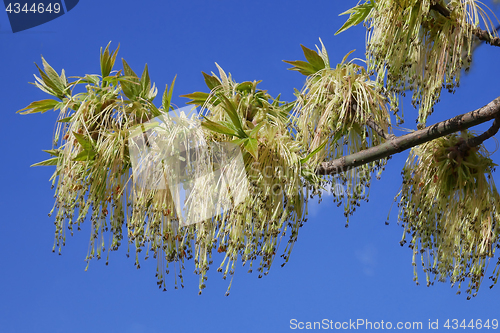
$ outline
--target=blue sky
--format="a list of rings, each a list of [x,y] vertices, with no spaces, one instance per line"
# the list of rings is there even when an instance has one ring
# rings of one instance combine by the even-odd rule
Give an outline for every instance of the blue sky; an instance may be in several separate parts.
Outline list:
[[[397,209],[394,205],[388,227],[384,223],[401,181],[400,171],[408,154],[402,153],[390,160],[381,180],[372,183],[370,202],[361,204],[346,230],[342,208],[337,208],[327,196],[321,204],[311,203],[309,220],[301,229],[289,263],[281,269],[278,258],[269,275],[262,278],[240,266],[236,269],[230,297],[224,296],[228,284],[213,266],[208,275],[207,288],[198,297],[198,281],[192,261],[186,264],[184,290],[174,290],[173,275],[167,278],[167,292],[162,292],[156,287],[155,262],[143,260],[139,271],[135,268],[133,259],[125,256],[126,246],[111,255],[109,266],[103,260],[91,262],[88,271],[84,271],[90,228],[89,223],[67,240],[61,256],[51,252],[54,233],[53,219],[47,216],[53,205],[53,191],[50,187],[51,167],[29,168],[30,165],[46,158],[42,149],[49,149],[57,114],[53,112],[24,116],[14,113],[32,101],[48,98],[31,84],[42,55],[59,72],[64,68],[68,76],[99,73],[99,49],[112,41],[112,49],[120,43],[119,59],[123,57],[136,72],[141,72],[147,62],[151,78],[161,89],[177,75],[173,102],[181,108],[187,101],[178,95],[207,90],[200,71],[217,72],[215,61],[237,81],[262,80],[261,86],[274,96],[281,92],[283,100],[291,100],[294,87],[300,89],[304,82],[304,76],[292,71],[281,61],[303,59],[300,43],[312,49],[322,39],[333,63],[339,62],[348,51],[355,49],[354,57],[364,58],[365,29],[361,26],[333,36],[346,19],[337,15],[355,5],[357,1],[177,1],[112,1],[82,0],[72,11],[46,24],[15,34],[11,32],[6,13],[0,11],[0,96],[3,118],[0,124],[0,147],[2,152],[0,201],[2,237],[2,255],[0,273],[0,332],[87,332],[100,330],[111,332],[290,332],[290,319],[309,323],[326,319],[341,322],[360,319],[376,322],[422,322],[425,331],[429,321],[439,320],[440,328],[447,319],[470,320],[500,319],[495,303],[500,295],[498,286],[490,290],[487,280],[476,298],[468,301],[447,283],[416,286],[412,280],[411,249],[399,245],[403,230],[397,223]],[[498,96],[498,48],[484,45],[477,49],[470,74],[464,76],[456,95],[444,93],[428,124],[479,108]],[[417,112],[405,102],[406,127],[414,127]],[[496,144],[493,139],[486,146],[492,151]],[[499,165],[500,159],[497,152],[491,157]],[[481,132],[488,125],[476,127]],[[498,15],[500,8],[492,7]]]

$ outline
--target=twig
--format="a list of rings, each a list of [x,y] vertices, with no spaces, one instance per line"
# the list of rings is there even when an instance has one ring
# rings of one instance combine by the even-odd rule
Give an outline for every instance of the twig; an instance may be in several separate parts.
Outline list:
[[[498,37],[492,37],[487,31],[477,28],[473,30],[474,35],[477,37],[481,40],[491,45],[496,46],[500,46],[500,38]]]
[[[387,140],[388,140],[392,139],[396,137],[394,134],[389,134],[384,131],[372,118],[368,118],[366,121],[366,125],[368,126],[373,130],[380,136]]]
[[[437,11],[441,14],[446,17],[448,17],[451,15],[451,11],[447,8],[443,6],[436,2],[434,2],[434,3],[430,5],[430,9]]]
[[[317,169],[315,174],[322,175],[332,175],[343,172],[358,166],[393,155],[418,145],[452,133],[472,127],[490,120],[496,118],[500,117],[500,96],[493,100],[493,101],[479,109],[455,117],[403,136],[397,137],[377,146],[331,161],[321,163]],[[477,140],[486,139],[488,135],[494,135],[494,128],[499,125],[497,119],[491,129],[480,135]]]
[[[464,141],[465,142],[461,143],[458,149],[462,151],[464,151],[473,147],[475,147],[481,144],[486,140],[490,138],[496,134],[500,128],[500,116],[497,116],[494,121],[491,127],[486,131],[480,135],[469,139]]]

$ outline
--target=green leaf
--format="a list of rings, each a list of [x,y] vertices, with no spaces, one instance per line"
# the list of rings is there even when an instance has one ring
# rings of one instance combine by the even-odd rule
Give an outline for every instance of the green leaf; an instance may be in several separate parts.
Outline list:
[[[39,162],[32,165],[31,166],[31,167],[38,166],[50,166],[57,165],[59,160],[59,157],[53,157],[55,158],[50,158],[50,159]]]
[[[243,138],[241,139],[235,139],[231,141],[231,143],[239,145],[243,144],[245,150],[253,156],[255,160],[258,160],[258,142],[256,139],[252,138]]]
[[[248,136],[254,138],[257,133],[258,133],[260,129],[265,123],[265,121],[261,121],[258,125],[253,128],[248,134]]]
[[[220,94],[219,99],[222,99],[222,103],[224,104],[224,109],[230,118],[237,131],[239,135],[238,136],[244,138],[242,137],[247,137],[247,136],[242,127],[242,123],[240,118],[234,105],[232,100],[230,100],[225,96]]]
[[[43,82],[43,80],[38,77],[35,75],[34,74],[35,79],[39,82],[29,83],[34,85],[38,88],[44,92],[53,96],[57,97],[57,94]]]
[[[245,82],[243,82],[237,85],[235,89],[241,92],[247,92],[247,93],[251,92],[251,91],[253,87],[253,82],[247,81]]]
[[[195,92],[193,93],[179,96],[182,97],[191,99],[192,100],[186,103],[188,104],[192,104],[202,106],[206,101],[210,95],[209,93],[201,92]]]
[[[50,66],[42,56],[42,61],[45,73],[46,73],[49,79],[55,87],[55,91],[56,91],[60,94],[61,98],[65,93],[67,82],[63,82],[62,78],[58,75],[56,71]]]
[[[73,161],[84,161],[93,160],[96,154],[96,152],[94,151],[85,150],[81,152],[74,158],[73,157]]]
[[[17,111],[16,113],[24,114],[28,114],[37,113],[39,112],[43,113],[49,110],[54,109],[59,102],[56,100],[50,99],[46,99],[44,100],[36,101],[31,103],[26,107],[22,109]],[[26,110],[28,111],[23,111]]]
[[[325,68],[325,64],[323,60],[316,51],[312,50],[308,48],[303,45],[301,45],[302,49],[307,61],[309,62],[315,71],[316,72]]]
[[[164,112],[169,112],[171,101],[173,90],[176,78],[176,74],[171,84],[170,89],[168,89],[168,85],[166,85],[165,91],[162,98],[162,104]]]
[[[98,75],[91,75],[87,74],[86,76],[82,78],[78,77],[79,80],[75,82],[72,83],[72,85],[75,84],[92,84],[97,86],[100,82],[100,79]],[[103,81],[105,81],[104,79]]]
[[[253,156],[255,160],[258,160],[258,141],[254,138],[247,138],[246,140],[245,138],[244,146],[247,151]]]
[[[71,121],[73,117],[74,116],[69,116],[71,117],[66,117],[57,121],[57,122],[66,123],[71,122]]]
[[[151,83],[148,71],[148,67],[147,64],[146,64],[144,69],[140,80],[141,88],[141,96],[145,97],[149,92],[151,88]]]
[[[137,78],[132,76],[120,76],[119,77],[120,73],[117,73],[116,75],[103,78],[102,81],[107,83],[109,82],[115,86],[119,83],[118,82],[122,83],[125,82],[125,84],[135,85],[135,86],[139,87],[139,91],[140,89],[140,83],[139,83]],[[123,90],[123,86],[122,84],[122,88]]]
[[[328,139],[326,139],[323,143],[310,153],[304,158],[300,159],[300,163],[303,164],[305,163],[316,154],[323,149],[328,142]]]
[[[222,120],[217,123],[219,123],[224,126],[232,130],[236,133],[238,133],[238,132],[235,126],[229,121],[226,121]]]
[[[101,49],[100,61],[101,69],[101,73],[103,78],[108,77],[111,72],[115,62],[118,50],[119,50],[120,45],[118,43],[118,46],[116,50],[110,54],[109,51],[109,47],[111,42],[109,42],[105,49],[104,54],[102,51],[102,46]]]
[[[347,20],[344,24],[335,34],[336,35],[344,31],[353,26],[357,25],[362,22],[367,18],[371,11],[374,7],[375,3],[374,1],[368,1],[363,4],[356,6],[338,15],[342,15],[351,14]]]
[[[206,84],[209,89],[212,90],[217,87],[221,85],[221,83],[219,79],[214,75],[212,76],[202,71],[204,78]]]
[[[308,76],[313,74],[317,72],[316,71],[313,66],[309,63],[304,61],[296,60],[298,61],[289,61],[283,60],[283,62],[287,63],[295,67],[289,68],[287,69],[289,70],[294,70],[299,72],[304,75]]]
[[[238,136],[236,132],[236,131],[227,127],[221,124],[214,122],[207,118],[203,116],[203,117],[206,121],[201,122],[201,126],[206,128],[214,132],[234,136]]]
[[[121,81],[122,90],[126,97],[132,100],[136,99],[139,95],[141,91],[141,87],[139,83],[139,79],[134,71],[130,67],[122,57],[122,61],[124,70],[124,75],[130,78],[130,81],[126,80]]]
[[[51,78],[35,63],[35,65],[39,71],[41,79],[34,75],[37,82],[33,83],[43,91],[60,99],[64,97],[63,89],[59,88],[60,84],[59,79],[56,72],[57,82],[53,82]],[[45,68],[45,64],[52,69],[51,75],[52,77],[55,72],[45,61],[42,56],[44,64],[44,70]]]
[[[274,107],[279,107],[280,105],[280,103],[284,103],[285,102],[280,102],[280,100],[281,94],[278,94],[278,95],[273,101],[271,105]]]
[[[162,115],[162,114],[158,108],[150,101],[146,99],[144,101],[148,104],[151,112],[154,117],[158,117]]]
[[[128,76],[138,78],[137,74],[133,71],[126,61],[122,58],[123,68],[125,77],[126,76]]]
[[[59,156],[61,154],[61,150],[57,149],[53,149],[51,150],[43,150],[43,151],[48,153],[53,156]]]
[[[91,140],[85,137],[85,136],[75,132],[73,132],[74,135],[76,139],[80,144],[84,150],[91,150],[94,148],[93,144]]]

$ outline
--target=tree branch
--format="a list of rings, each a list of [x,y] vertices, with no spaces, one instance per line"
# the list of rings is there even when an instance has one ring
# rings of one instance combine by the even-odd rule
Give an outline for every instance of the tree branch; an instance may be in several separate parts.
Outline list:
[[[481,144],[486,140],[490,138],[496,134],[500,128],[500,115],[495,118],[495,119],[491,127],[486,131],[480,135],[469,139],[464,141],[459,147],[459,150],[466,150],[470,148],[475,147]]]
[[[479,28],[475,28],[472,33],[479,39],[494,46],[500,46],[500,38],[498,37],[494,37],[487,31],[483,30]],[[451,14],[450,10],[444,6],[443,6],[436,2],[430,5],[430,9],[434,10],[438,12],[442,15],[448,18]]]
[[[455,117],[400,137],[396,137],[377,146],[331,161],[321,163],[317,169],[315,174],[322,175],[333,175],[373,161],[381,159],[403,151],[418,145],[452,133],[472,127],[490,120],[494,118],[500,117],[500,96],[493,100],[493,101],[479,109]],[[500,122],[497,120],[492,127],[493,128]],[[486,133],[492,134],[489,129]]]
[[[484,41],[489,44],[495,46],[499,46],[500,48],[500,38],[498,37],[492,37],[487,31],[476,28],[473,32],[475,36],[479,38],[480,40]]]
[[[451,14],[451,12],[447,7],[443,6],[436,2],[435,2],[430,5],[430,9],[434,10],[438,12],[442,15],[448,18]]]
[[[372,118],[368,118],[365,122],[367,126],[368,126],[373,130],[381,137],[387,140],[389,140],[395,137],[394,134],[390,134],[385,132]]]
[[[447,156],[451,159],[458,159],[458,157],[461,161],[470,149],[478,146],[488,139],[495,135],[498,131],[500,127],[500,116],[497,116],[494,121],[491,127],[486,131],[480,135],[475,137],[472,137],[466,140],[462,140],[456,145],[452,147],[448,148],[450,150],[450,154]]]

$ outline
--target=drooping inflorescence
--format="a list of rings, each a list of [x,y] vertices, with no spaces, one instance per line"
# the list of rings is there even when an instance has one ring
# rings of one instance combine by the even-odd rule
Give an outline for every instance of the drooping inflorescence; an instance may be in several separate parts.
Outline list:
[[[46,151],[55,157],[34,165],[55,165],[56,170],[52,178],[56,190],[54,207],[56,231],[54,249],[64,246],[66,229],[71,232],[90,216],[91,234],[87,262],[119,248],[124,238],[135,246],[136,264],[140,268],[139,253],[157,258],[158,287],[166,289],[165,274],[173,268],[183,287],[184,260],[194,258],[196,273],[200,275],[200,291],[205,288],[206,274],[213,261],[212,253],[216,251],[225,255],[218,269],[225,277],[234,274],[236,261],[240,260],[252,269],[254,261],[258,264],[259,277],[268,273],[283,236],[288,235],[287,244],[282,255],[286,263],[298,234],[298,229],[305,222],[308,182],[302,178],[301,156],[303,149],[294,139],[287,125],[290,105],[273,98],[257,87],[258,82],[235,83],[220,67],[220,77],[204,75],[211,93],[196,93],[185,96],[192,98],[192,103],[204,107],[199,116],[188,107],[170,112],[173,84],[165,89],[160,109],[152,103],[158,90],[150,82],[147,65],[140,79],[123,60],[124,73],[111,73],[118,50],[110,53],[108,46],[101,54],[101,75],[87,75],[69,83],[63,73],[59,76],[44,60],[36,85],[62,101],[48,100],[33,103],[21,111],[28,113],[44,112],[52,108],[61,109],[54,141],[54,149]],[[85,84],[86,91],[72,95],[77,84]]]
[[[351,52],[334,68],[330,67],[327,51],[323,45],[317,52],[302,46],[307,62],[299,61],[285,61],[295,66],[290,68],[308,76],[306,83],[302,91],[296,94],[297,100],[290,118],[296,129],[296,139],[302,143],[309,153],[315,152],[314,156],[307,162],[314,171],[321,162],[340,158],[382,143],[389,136],[390,122],[389,108],[390,100],[384,90],[373,81],[362,66],[356,64],[352,61],[346,62]],[[368,200],[369,188],[373,172],[379,170],[378,178],[386,163],[386,158],[359,166],[356,170],[338,170],[338,176],[325,179],[333,189],[334,201],[344,205],[345,215],[348,219],[362,200]]]
[[[377,0],[366,18],[368,27],[367,56],[368,70],[377,72],[377,80],[391,92],[404,95],[408,90],[412,91],[412,103],[419,110],[418,123],[425,125],[427,118],[432,112],[435,104],[440,98],[441,89],[445,88],[452,93],[459,84],[461,70],[469,68],[472,55],[473,31],[483,22],[489,31],[495,31],[487,16],[476,0],[452,0],[442,4],[438,1],[424,0]]]
[[[496,248],[500,246],[499,240],[500,226],[500,199],[491,174],[495,165],[489,157],[487,152],[483,146],[468,147],[463,143],[473,136],[469,131],[460,135],[454,134],[437,139],[413,148],[403,170],[403,186],[399,194],[400,220],[405,229],[402,244],[409,238],[410,246],[413,250],[413,265],[416,266],[416,255],[421,254],[421,263],[427,276],[427,283],[430,284],[432,275],[441,281],[449,278],[452,284],[456,283],[460,286],[465,280],[469,281],[468,293],[475,295],[483,279],[489,258],[493,257]],[[498,279],[498,262],[492,277],[495,284]],[[415,268],[415,280],[418,273]]]

